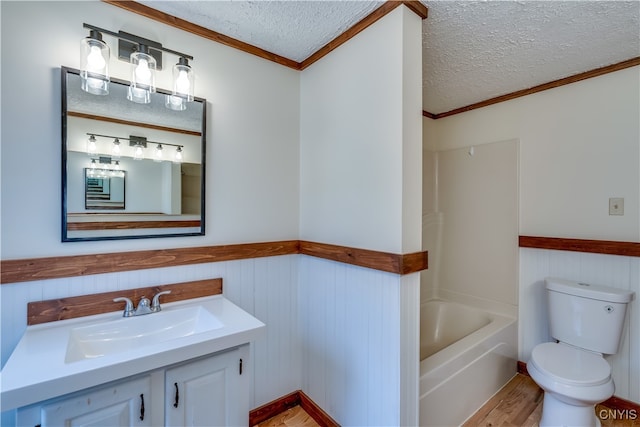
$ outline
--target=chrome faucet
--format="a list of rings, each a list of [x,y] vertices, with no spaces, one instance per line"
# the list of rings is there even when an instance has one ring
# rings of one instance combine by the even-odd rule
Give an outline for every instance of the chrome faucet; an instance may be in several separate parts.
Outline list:
[[[159,301],[159,297],[162,295],[171,293],[170,289],[169,291],[158,292],[153,298],[153,302],[144,296],[140,300],[137,307],[134,310],[132,301],[126,297],[122,297],[116,298],[112,301],[117,302],[123,301],[126,303],[125,308],[123,313],[123,317],[129,317],[138,316],[142,315],[149,314],[161,311],[161,307]]]
[[[153,298],[151,308],[150,307],[151,312],[157,312],[161,311],[161,306],[159,301],[159,297],[162,295],[169,294],[171,293],[171,290],[166,290],[168,291],[163,291],[156,294]]]

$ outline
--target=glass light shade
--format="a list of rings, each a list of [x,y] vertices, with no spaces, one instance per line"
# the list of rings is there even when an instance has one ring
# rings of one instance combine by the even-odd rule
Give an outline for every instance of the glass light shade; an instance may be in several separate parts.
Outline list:
[[[121,151],[120,142],[118,138],[115,138],[112,145],[112,153],[113,157],[120,157],[121,153]]]
[[[179,96],[173,95],[165,95],[165,106],[171,110],[180,111],[186,110],[186,103],[185,99]]]
[[[131,83],[128,91],[127,98],[133,102],[146,104],[151,102],[151,94],[156,92],[155,82],[156,60],[150,55],[144,52],[146,49],[141,46],[141,51],[132,53],[130,57],[131,67]]]
[[[88,139],[87,138],[86,149],[87,154],[91,156],[97,154],[97,141],[94,135],[90,135]]]
[[[136,160],[142,160],[144,159],[144,155],[143,146],[141,145],[136,145],[134,148],[134,154],[133,159]]]
[[[81,40],[81,65],[80,69],[81,85],[81,89],[89,93],[97,95],[105,95],[109,94],[108,87],[110,80],[108,68],[110,54],[110,50],[107,44],[102,41],[100,33],[92,30],[90,36]]]
[[[161,144],[158,144],[155,151],[155,156],[154,154],[155,159],[153,160],[160,162],[158,161],[162,161],[163,157],[163,148]]]
[[[166,95],[165,100],[165,106],[170,109],[178,111],[186,110],[186,103],[194,101],[194,89],[195,75],[186,58],[181,57],[178,63],[173,66],[173,84],[172,95]]]
[[[174,156],[174,162],[178,163],[182,162],[183,158],[182,148],[181,147],[177,147],[176,152]]]

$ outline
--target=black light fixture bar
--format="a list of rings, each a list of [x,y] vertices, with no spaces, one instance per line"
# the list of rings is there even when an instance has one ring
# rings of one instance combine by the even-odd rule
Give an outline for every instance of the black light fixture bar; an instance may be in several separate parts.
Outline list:
[[[128,138],[108,135],[104,135],[95,133],[85,133],[90,136],[106,138],[113,139],[125,140],[130,141],[130,146],[140,145],[146,147],[147,143],[153,144],[157,144],[170,146],[182,148],[185,146],[183,145],[175,144],[163,142],[153,141],[147,140],[145,137],[131,136]]]
[[[131,34],[121,31],[117,33],[112,31],[101,28],[84,22],[82,27],[115,37],[120,40],[124,40],[136,46],[143,45],[148,47],[152,50],[154,49],[172,54],[190,60],[194,60],[193,56],[181,52],[166,48],[160,43]],[[127,56],[125,60],[129,60]]]

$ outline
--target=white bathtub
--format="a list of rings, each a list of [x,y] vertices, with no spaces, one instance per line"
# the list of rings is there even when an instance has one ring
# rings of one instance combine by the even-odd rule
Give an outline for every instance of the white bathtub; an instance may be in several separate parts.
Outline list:
[[[517,354],[517,323],[515,318],[500,315],[480,310],[461,304],[439,300],[432,300],[421,304],[420,421],[420,426],[444,426],[448,427],[460,425],[475,412],[516,374]]]

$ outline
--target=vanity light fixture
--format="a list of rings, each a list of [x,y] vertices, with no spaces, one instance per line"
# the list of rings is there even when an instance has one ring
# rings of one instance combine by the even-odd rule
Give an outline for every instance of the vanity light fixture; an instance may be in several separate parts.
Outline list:
[[[97,141],[94,134],[89,134],[89,137],[86,144],[86,150],[88,155],[95,155],[97,152]]]
[[[162,70],[162,53],[166,52],[178,56],[178,62],[173,68],[173,87],[171,95],[166,95],[165,106],[173,110],[180,111],[186,109],[186,103],[194,100],[194,73],[188,61],[193,60],[192,56],[163,47],[160,43],[121,31],[117,33],[88,24],[84,23],[82,27],[90,29],[90,35],[81,41],[81,87],[88,93],[108,95],[109,73],[108,75],[109,48],[102,40],[102,34],[106,34],[118,39],[118,58],[131,62],[131,84],[127,93],[127,99],[139,103],[150,103],[152,93],[156,92],[155,81],[155,70]]]
[[[163,148],[161,144],[158,144],[155,151],[154,160],[155,161],[159,162],[162,161],[163,155]]]
[[[108,68],[110,53],[109,47],[102,39],[101,33],[92,29],[88,37],[81,40],[81,69],[80,73],[82,90],[97,95],[108,95],[108,87],[110,80]]]
[[[113,142],[112,147],[112,155],[115,157],[120,157],[121,151],[120,143],[119,138],[116,137]]]
[[[119,161],[112,161],[111,157],[99,156],[101,157],[91,159],[90,167],[87,171],[87,176],[92,177],[102,178],[111,177],[124,177],[124,171],[121,171]]]
[[[162,161],[164,156],[164,146],[169,146],[176,147],[176,150],[173,161],[177,163],[181,162],[183,158],[183,145],[148,140],[144,137],[130,135],[128,138],[94,133],[87,133],[89,136],[87,143],[87,153],[91,156],[96,156],[100,152],[105,153],[106,151],[99,150],[97,137],[104,138],[112,140],[112,145],[111,150],[113,158],[120,158],[122,152],[120,140],[124,140],[129,141],[129,145],[133,150],[133,160],[143,160],[145,157],[145,151],[148,144],[156,144],[156,146],[153,157],[155,161]],[[111,157],[104,157],[109,159],[111,162]],[[90,147],[93,151],[89,152]]]
[[[165,106],[170,109],[178,111],[186,110],[186,103],[194,101],[194,81],[195,77],[192,68],[190,67],[186,58],[180,57],[178,63],[173,66],[173,86],[172,95],[165,95]]]
[[[151,94],[156,92],[155,81],[155,72],[157,67],[157,63],[154,57],[150,55],[148,46],[141,44],[139,47],[139,51],[131,53],[130,57],[131,69],[131,81],[127,96],[129,100],[137,103],[146,104],[151,102]]]

